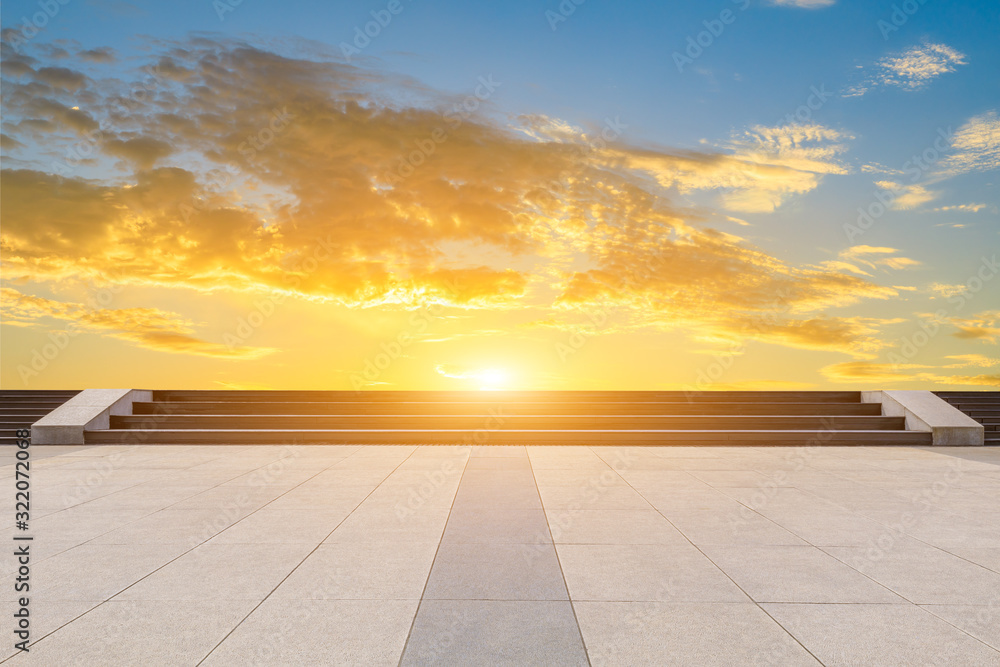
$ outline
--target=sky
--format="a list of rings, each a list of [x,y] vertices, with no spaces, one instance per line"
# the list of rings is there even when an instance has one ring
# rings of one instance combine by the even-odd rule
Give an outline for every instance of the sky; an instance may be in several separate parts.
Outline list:
[[[4,388],[405,389],[990,389],[1000,386],[1000,192],[1000,2],[798,0],[687,2],[365,0],[352,2],[9,0],[3,5],[0,207],[0,381]]]

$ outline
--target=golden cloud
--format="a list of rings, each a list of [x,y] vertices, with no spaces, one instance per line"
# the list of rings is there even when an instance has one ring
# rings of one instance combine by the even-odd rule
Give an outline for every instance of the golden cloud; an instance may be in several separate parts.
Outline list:
[[[194,331],[192,323],[178,315],[153,308],[130,308],[118,309],[90,308],[84,304],[62,302],[23,293],[11,288],[0,288],[0,300],[7,324],[26,326],[37,326],[50,319],[69,323],[69,331],[74,335],[81,333],[94,333],[126,341],[140,347],[158,351],[237,359],[255,359],[274,352],[272,348],[252,347],[233,347],[201,340],[191,335]]]
[[[874,384],[883,383],[890,384],[919,382],[924,385],[933,384],[944,386],[1000,386],[1000,374],[990,375],[986,374],[976,375],[943,375],[919,369],[933,369],[937,367],[917,364],[885,364],[860,361],[835,364],[825,367],[820,370],[830,381],[856,384],[860,382]],[[951,368],[955,366],[943,366],[940,368]]]
[[[513,128],[487,114],[490,92],[501,84],[486,76],[471,82],[468,98],[441,96],[408,79],[312,57],[292,58],[238,43],[201,38],[164,46],[137,80],[60,77],[81,82],[75,93],[54,85],[37,89],[41,69],[28,60],[4,76],[8,145],[42,145],[50,154],[69,155],[56,174],[44,162],[2,171],[3,267],[7,280],[70,281],[113,266],[119,283],[198,290],[267,292],[354,307],[420,307],[431,304],[470,309],[540,308],[558,320],[575,309],[627,308],[636,327],[679,328],[721,339],[754,339],[798,347],[842,351],[867,359],[878,349],[880,320],[837,316],[826,311],[865,300],[893,298],[900,289],[878,285],[853,261],[794,267],[739,237],[702,226],[700,214],[672,206],[671,194],[702,190],[719,191],[725,205],[738,210],[772,210],[794,195],[814,190],[823,175],[847,173],[837,160],[849,136],[818,125],[752,128],[719,151],[654,150],[625,144],[614,133],[595,139],[556,118],[525,117]],[[97,314],[74,311],[74,317],[140,345],[215,354],[214,348],[191,337],[190,323],[126,330],[101,322]],[[72,157],[83,133],[91,144],[85,157]],[[880,264],[901,269],[914,261],[892,257]],[[98,71],[108,59],[95,58],[88,72]]]
[[[947,320],[959,330],[951,334],[959,339],[977,340],[987,343],[995,343],[1000,337],[1000,311],[985,311],[967,318],[952,317]]]

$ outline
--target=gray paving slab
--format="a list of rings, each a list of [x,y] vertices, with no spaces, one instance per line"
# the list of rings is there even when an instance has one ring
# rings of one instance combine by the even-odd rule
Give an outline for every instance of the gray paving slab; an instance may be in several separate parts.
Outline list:
[[[753,603],[716,603],[608,602],[585,601],[573,603],[592,664],[621,666],[638,665],[657,665],[713,667],[730,667],[738,665],[820,666],[819,662],[766,613]]]
[[[459,505],[452,509],[443,540],[466,543],[494,543],[523,544],[534,543],[541,539],[550,539],[545,514],[542,509],[507,509],[475,505],[471,506]]]
[[[270,597],[278,599],[358,599],[419,600],[424,589],[438,545],[437,541],[395,543],[376,541],[372,542],[347,542],[322,544],[305,559],[281,584]]]
[[[822,547],[827,553],[916,604],[990,604],[1000,601],[1000,574],[947,552],[899,535],[886,532],[887,539],[879,545],[863,548],[841,547]]]
[[[205,667],[218,667],[234,665],[302,665],[319,667],[329,665],[366,665],[390,667],[398,664],[417,604],[417,600],[293,600],[272,598],[263,603],[220,644],[202,663]]]
[[[20,653],[4,664],[14,665],[71,665],[85,667],[106,667],[110,665],[195,665],[249,612],[254,604],[248,601],[188,600],[182,605],[173,600],[153,601],[122,601],[112,600],[104,603],[38,642],[28,653]]]
[[[987,605],[922,605],[921,608],[985,643],[994,649],[1000,650],[1000,598],[995,604]]]
[[[945,665],[957,667],[995,667],[1000,664],[1000,653],[973,637],[925,610],[913,605],[849,604],[764,604],[762,608],[826,665]]]
[[[705,554],[756,602],[867,603],[901,603],[906,601],[885,587],[817,548],[812,546],[743,545],[738,546],[711,545],[702,547]]]
[[[51,601],[92,600],[107,600],[183,554],[189,547],[173,543],[130,545],[107,545],[88,543],[73,548],[37,563],[33,569],[34,586],[31,591],[31,599]],[[89,572],[103,572],[102,576],[80,576]],[[106,567],[110,562],[115,564],[113,568]]]
[[[445,539],[440,546],[424,596],[425,599],[535,600],[569,600],[554,548],[551,543],[532,545],[496,543],[466,543]]]
[[[571,604],[567,601],[431,600],[424,600],[417,615],[401,665],[525,665],[580,666],[589,664]]]
[[[201,545],[148,576],[117,595],[116,600],[162,600],[185,601],[206,599],[217,600],[263,600],[306,556],[313,547],[309,544],[293,543],[284,545],[264,544],[233,544]]]
[[[639,544],[611,544],[589,545],[561,544],[556,547],[572,600],[706,602],[745,602],[750,600],[729,577],[696,548],[690,545],[674,546]]]
[[[984,448],[826,447],[801,453],[805,465],[791,466],[786,447],[233,447],[217,446],[58,448],[40,464],[33,495],[33,648],[31,657],[17,656],[10,664],[198,664],[297,664],[447,664],[608,664],[999,665],[1000,551],[993,528],[1000,519],[1000,449]],[[0,577],[12,575],[12,560],[0,562]],[[0,508],[3,525],[12,526],[11,508]],[[9,541],[15,529],[5,526],[0,537]]]
[[[693,543],[700,546],[709,545],[751,544],[772,545],[804,545],[806,542],[781,526],[746,508],[721,511],[709,510],[664,510],[663,513],[680,532]]]
[[[556,509],[546,511],[554,540],[558,544],[647,544],[685,545],[689,542],[673,525],[658,512],[652,509],[623,510],[605,509],[560,510]]]

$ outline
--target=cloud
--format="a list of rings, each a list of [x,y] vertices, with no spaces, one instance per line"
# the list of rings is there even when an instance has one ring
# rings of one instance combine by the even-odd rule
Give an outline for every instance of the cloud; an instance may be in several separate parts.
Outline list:
[[[193,324],[174,313],[165,312],[155,308],[95,309],[79,303],[67,303],[22,293],[12,288],[0,288],[5,324],[24,326],[42,326],[43,320],[52,319],[70,323],[70,333],[93,333],[126,341],[139,347],[157,351],[236,359],[256,359],[276,351],[270,348],[256,347],[237,348],[202,340],[193,336]]]
[[[4,150],[14,150],[26,146],[21,142],[5,134],[0,134],[0,147]]]
[[[906,173],[904,170],[888,167],[876,162],[868,163],[861,166],[861,171],[864,173],[870,173],[888,175],[902,175]]]
[[[830,365],[821,369],[822,374],[829,379],[836,382],[850,382],[863,381],[876,383],[881,382],[908,381],[915,378],[914,374],[905,371],[933,368],[932,366],[913,364],[895,364],[875,363],[867,361],[853,361]]]
[[[920,383],[924,386],[933,385],[944,387],[953,386],[982,386],[995,387],[1000,386],[1000,374],[960,375],[943,375],[931,371],[939,367],[917,364],[885,364],[862,361],[855,361],[830,365],[821,369],[822,374],[833,382],[854,384],[863,386],[894,385],[905,383]],[[939,368],[953,368],[959,366],[947,365]]]
[[[908,91],[922,90],[933,80],[944,74],[956,71],[956,67],[967,64],[966,55],[944,44],[925,42],[894,55],[884,57],[875,63],[873,72],[867,73],[864,67],[859,68],[864,76],[863,80],[847,89],[845,96],[850,97],[861,96],[874,89],[892,87]]]
[[[838,255],[841,259],[860,264],[874,270],[878,267],[884,267],[897,270],[912,268],[922,265],[918,260],[900,256],[889,256],[901,252],[897,249],[889,247],[876,247],[865,245],[857,245],[843,251]],[[851,264],[846,264],[856,273],[867,274]],[[827,263],[828,267],[836,264]]]
[[[938,177],[950,177],[966,173],[1000,169],[1000,117],[996,111],[990,111],[970,119],[957,130],[952,142],[952,153],[943,159],[937,172]]]
[[[948,321],[959,330],[951,334],[955,337],[967,340],[975,340],[987,343],[996,343],[1000,337],[1000,311],[985,311],[967,318],[952,317]]]
[[[871,255],[888,255],[897,253],[900,250],[889,247],[880,247],[865,245],[859,245],[848,248],[840,253],[840,257],[850,258],[854,258]]]
[[[925,186],[917,184],[901,184],[896,182],[883,180],[875,182],[877,186],[892,193],[893,197],[890,207],[895,210],[909,210],[917,208],[939,196],[940,192],[928,190]]]
[[[130,97],[136,82],[121,79],[117,66],[101,79],[101,62],[93,63],[77,94],[55,89],[36,96],[31,82],[5,81],[4,112],[14,127],[36,118],[66,131],[22,129],[10,138],[60,154],[79,140],[63,134],[99,129],[85,178],[72,164],[60,174],[48,173],[48,160],[2,171],[3,267],[7,279],[71,283],[91,271],[113,268],[120,284],[193,290],[198,294],[251,291],[358,308],[418,308],[429,305],[501,311],[531,307],[562,322],[594,308],[618,308],[627,313],[623,327],[694,331],[726,340],[746,339],[870,358],[880,347],[881,320],[838,316],[827,311],[866,300],[888,300],[900,294],[852,265],[797,266],[769,254],[744,238],[707,227],[708,215],[674,204],[677,195],[697,191],[717,193],[728,208],[766,211],[816,187],[823,176],[848,173],[839,159],[851,135],[816,124],[751,128],[711,151],[637,147],[620,138],[599,140],[560,120],[535,116],[511,123],[492,115],[480,81],[470,81],[469,96],[442,95],[404,77],[311,57],[291,58],[237,42],[201,37],[164,46],[150,56],[151,70],[138,75],[150,94]]]
[[[935,294],[941,297],[946,298],[964,293],[968,290],[968,286],[961,284],[954,284],[934,283],[930,285],[930,290]]]
[[[27,121],[36,121],[34,126],[44,131],[54,132],[61,131],[68,131],[80,135],[98,130],[99,124],[92,115],[75,107],[71,107],[57,100],[45,97],[32,97],[25,100],[22,109],[31,116]]]
[[[173,152],[171,146],[165,142],[148,137],[138,137],[125,140],[117,139],[106,141],[103,145],[103,150],[108,154],[122,158],[132,163],[139,169],[149,169],[156,162],[169,155]]]
[[[75,93],[84,85],[86,78],[82,73],[63,67],[42,67],[34,72],[34,80],[47,84],[52,87]]]
[[[509,378],[509,374],[506,370],[499,368],[472,368],[455,364],[438,364],[435,369],[439,376],[448,378],[469,381],[473,381],[478,384],[481,389],[499,389],[503,387]]]
[[[608,155],[632,169],[648,173],[663,187],[676,189],[683,193],[698,190],[721,190],[721,204],[727,209],[744,212],[772,212],[792,197],[816,189],[823,174],[845,174],[850,171],[836,157],[846,150],[850,135],[818,124],[771,127],[755,126],[735,136],[721,147],[726,151],[713,154],[686,151],[666,152],[615,147]]]
[[[107,47],[102,47],[80,51],[77,56],[84,61],[103,64],[115,62],[116,56],[114,49]]]
[[[951,364],[942,367],[949,368],[979,367],[987,368],[1000,365],[1000,359],[990,358],[980,354],[967,354],[963,355],[949,355],[944,358],[958,362]]]
[[[959,205],[953,205],[938,207],[930,210],[933,212],[965,212],[976,213],[988,207],[986,204],[961,204]]]
[[[954,49],[943,44],[926,43],[911,48],[896,56],[885,57],[876,64],[880,71],[876,75],[876,82],[882,85],[899,87],[908,90],[916,90],[925,87],[929,82],[945,73],[954,72],[958,66],[967,64],[966,56]]]

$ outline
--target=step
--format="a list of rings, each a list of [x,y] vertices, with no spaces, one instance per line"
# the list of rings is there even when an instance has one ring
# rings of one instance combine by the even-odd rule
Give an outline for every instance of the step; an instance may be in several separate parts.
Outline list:
[[[810,430],[834,429],[839,430],[905,430],[904,417],[864,416],[835,417],[823,416],[760,416],[718,415],[714,416],[638,415],[517,415],[501,411],[495,414],[463,415],[180,415],[111,416],[111,429],[204,429],[339,430],[343,429],[382,430],[412,429],[419,430],[455,429],[473,431],[480,429],[503,430],[607,430],[618,429],[641,430]]]
[[[10,400],[6,401],[0,401],[0,407],[7,408],[34,409],[40,409],[50,411],[64,404],[66,401],[43,402],[45,401],[31,401]]]
[[[580,402],[573,403],[557,402],[468,401],[431,402],[423,401],[393,402],[251,402],[234,401],[230,402],[185,402],[181,403],[137,402],[133,404],[133,415],[163,414],[210,415],[330,415],[357,414],[387,415],[424,414],[475,415],[494,412],[523,415],[583,414],[686,415],[800,415],[881,416],[881,405],[872,403],[786,403],[774,404],[750,402],[691,403],[685,402],[630,402],[626,403]]]
[[[537,402],[626,402],[663,401],[697,403],[708,402],[808,402],[861,403],[861,392],[835,391],[796,392],[791,391],[769,392],[738,391],[689,393],[681,391],[529,391],[491,392],[485,391],[476,393],[482,396],[481,402],[512,401]],[[153,390],[153,402],[214,401],[265,402],[277,400],[282,401],[336,402],[468,401],[470,392],[466,391],[289,391]]]
[[[756,445],[808,446],[829,445],[931,445],[932,433],[912,431],[853,431],[807,430],[790,431],[742,430],[523,430],[470,432],[466,430],[312,430],[156,430],[136,429],[132,430],[93,430],[84,432],[86,444],[404,444],[408,445],[435,444],[498,445],[502,444],[627,445]]]

